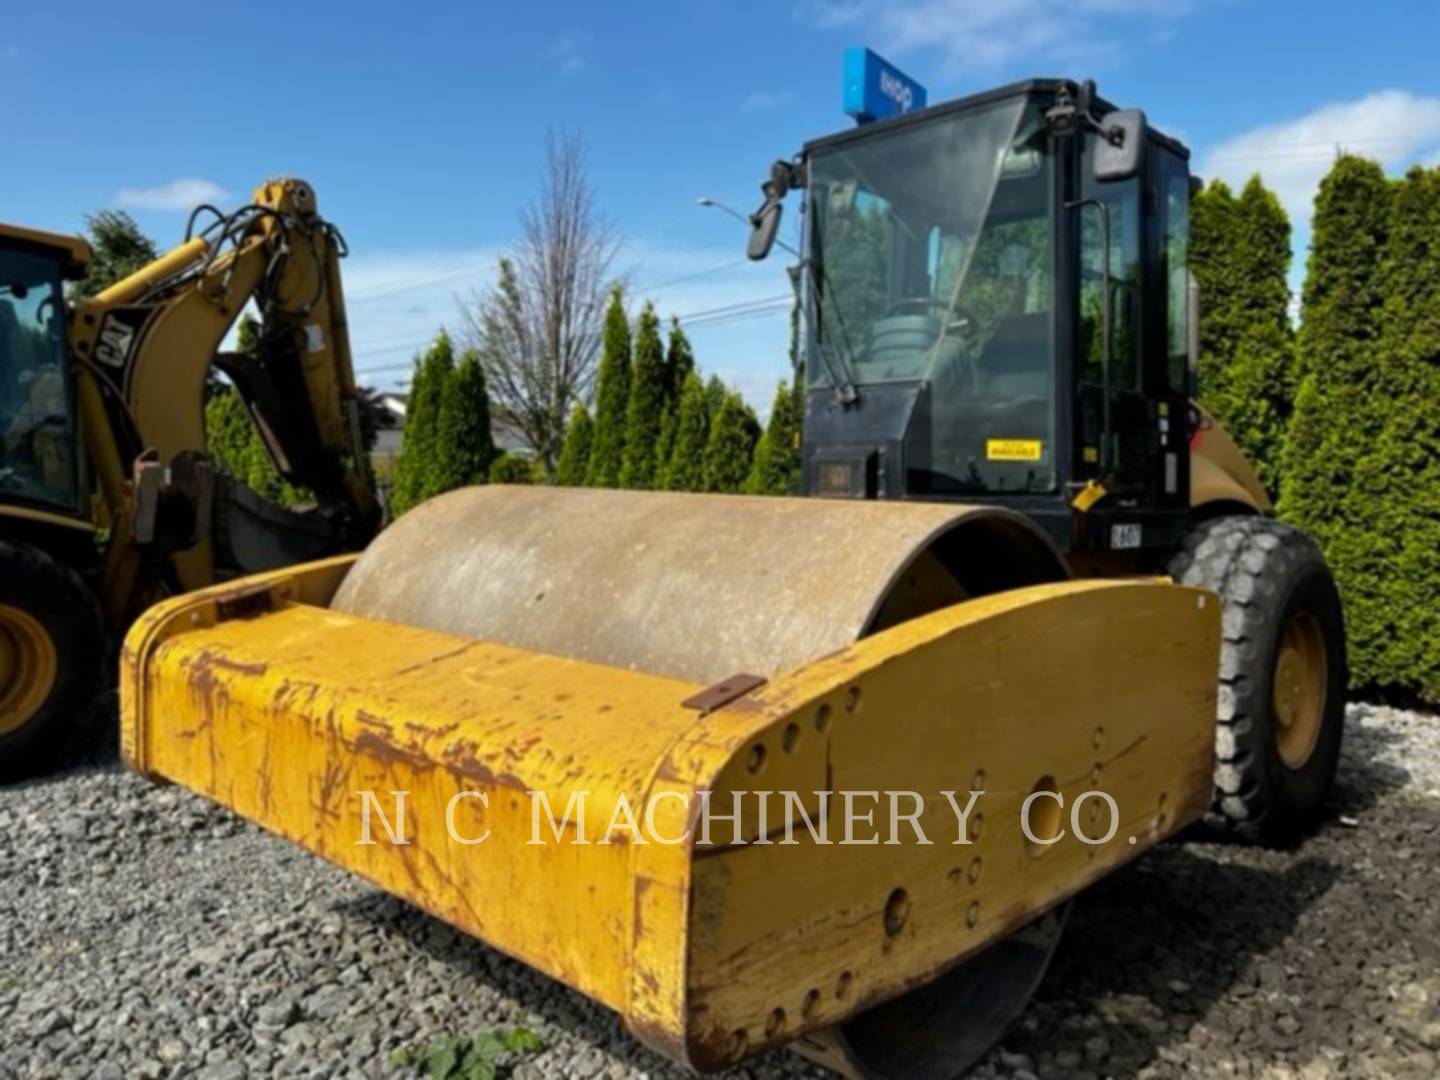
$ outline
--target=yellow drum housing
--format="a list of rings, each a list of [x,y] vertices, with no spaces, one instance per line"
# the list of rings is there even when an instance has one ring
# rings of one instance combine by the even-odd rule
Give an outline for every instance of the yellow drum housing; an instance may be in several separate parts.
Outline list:
[[[448,494],[406,515],[364,553],[259,576],[170,600],[148,612],[126,639],[122,690],[124,754],[134,767],[199,791],[617,1010],[645,1043],[700,1070],[714,1070],[786,1041],[851,1073],[873,1072],[845,1027],[880,1003],[923,985],[1025,927],[1085,886],[1201,815],[1210,799],[1219,613],[1213,595],[1157,579],[1071,582],[1048,542],[1021,516],[997,508],[491,487]],[[1064,799],[1064,814],[1034,814],[1040,844],[1021,831],[1021,806],[1035,792],[1044,808]],[[980,790],[960,839],[957,814]]]

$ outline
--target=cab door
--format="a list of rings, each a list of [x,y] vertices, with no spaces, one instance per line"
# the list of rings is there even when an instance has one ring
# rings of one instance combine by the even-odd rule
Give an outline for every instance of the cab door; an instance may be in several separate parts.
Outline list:
[[[1138,176],[1127,181],[1095,182],[1087,161],[1082,170],[1076,366],[1079,413],[1076,426],[1078,474],[1085,479],[1102,480],[1115,502],[1145,501],[1147,485],[1147,437],[1150,427],[1142,377],[1142,346],[1145,331],[1144,310],[1142,179]],[[1104,342],[1105,248],[1109,245],[1109,361],[1107,370]]]

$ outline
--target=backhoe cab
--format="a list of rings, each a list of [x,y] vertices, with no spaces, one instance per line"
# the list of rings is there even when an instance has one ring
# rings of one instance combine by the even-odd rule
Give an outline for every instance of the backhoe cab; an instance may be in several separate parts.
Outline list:
[[[76,514],[81,508],[81,482],[75,446],[76,424],[73,383],[66,356],[64,282],[81,274],[90,256],[89,246],[79,239],[12,227],[0,227],[0,357],[0,441],[0,501],[61,514]]]
[[[1139,110],[1117,110],[1095,96],[1093,84],[1037,79],[815,140],[794,161],[777,163],[764,187],[766,202],[752,219],[751,258],[764,258],[774,235],[785,190],[803,192],[804,257],[798,278],[807,325],[804,487],[821,496],[997,501],[1027,513],[1068,553],[1144,552],[1154,557],[1174,549],[1189,525],[1191,509],[1190,435],[1206,423],[1191,405],[1195,311],[1186,267],[1190,182],[1187,148],[1148,126]],[[1238,454],[1227,454],[1222,485],[1230,499],[1259,512],[1269,508],[1264,493]]]

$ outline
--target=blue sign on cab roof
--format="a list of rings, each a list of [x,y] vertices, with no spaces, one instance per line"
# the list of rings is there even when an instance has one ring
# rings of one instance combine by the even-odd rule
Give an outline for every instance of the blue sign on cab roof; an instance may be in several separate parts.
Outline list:
[[[924,108],[927,102],[927,94],[923,86],[868,48],[853,47],[846,50],[844,57],[844,111],[861,124]]]

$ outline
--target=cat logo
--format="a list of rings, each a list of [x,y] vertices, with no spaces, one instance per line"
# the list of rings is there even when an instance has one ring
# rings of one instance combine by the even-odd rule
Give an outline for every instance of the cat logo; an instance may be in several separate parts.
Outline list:
[[[115,311],[106,314],[99,333],[95,353],[96,360],[118,370],[123,370],[127,364],[137,331],[136,327],[126,324]]]
[[[149,321],[154,316],[155,308],[143,305],[114,308],[104,314],[94,348],[94,359],[106,368],[116,373],[115,383],[123,389],[127,388],[133,366]]]

